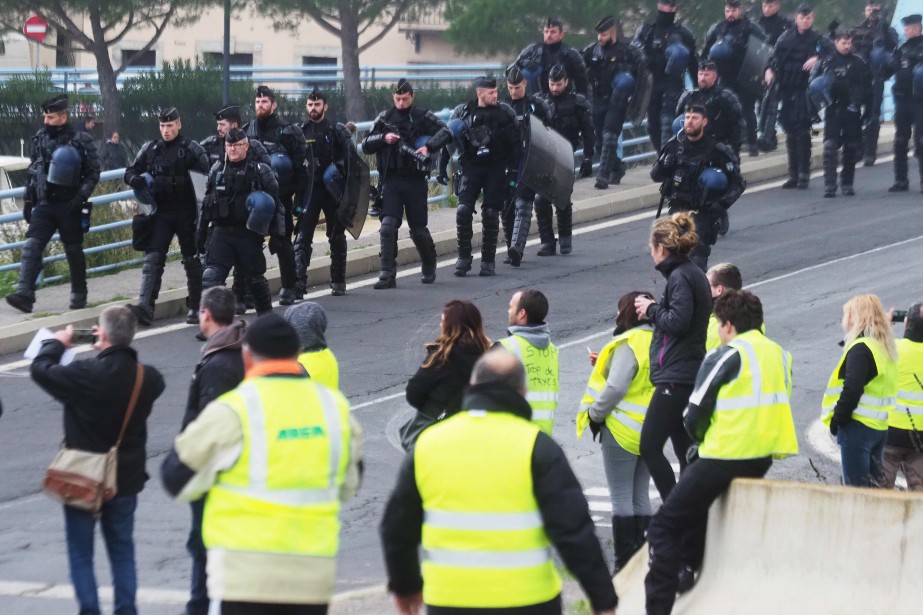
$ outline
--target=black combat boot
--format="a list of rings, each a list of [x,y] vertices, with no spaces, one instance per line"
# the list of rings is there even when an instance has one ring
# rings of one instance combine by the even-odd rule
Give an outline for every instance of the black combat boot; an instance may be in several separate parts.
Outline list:
[[[71,280],[71,288],[69,308],[73,310],[86,308],[87,304],[87,296],[88,294],[86,272],[86,260],[82,244],[65,244],[64,249],[70,272]]]
[[[458,277],[465,277],[471,268],[472,258],[473,217],[474,209],[472,205],[466,204],[460,204],[456,211],[456,224],[458,257],[455,266],[454,275]]]
[[[396,287],[396,264],[398,233],[398,220],[392,216],[386,216],[383,221],[380,229],[381,257],[381,269],[379,275],[379,279],[373,286],[374,289],[386,289]]]
[[[330,241],[331,260],[330,271],[330,287],[332,296],[342,296],[346,294],[347,244],[345,234],[335,234]]]
[[[313,249],[311,245],[307,245],[302,241],[298,240],[294,246],[296,283],[295,288],[296,299],[303,300],[308,288],[308,270],[311,260]]]
[[[246,281],[247,287],[253,299],[255,308],[258,316],[272,312],[272,298],[266,278],[262,274]]]
[[[410,233],[411,238],[421,258],[421,282],[424,284],[433,284],[436,278],[436,273],[437,255],[433,239],[428,229],[424,228],[419,230],[412,230]]]
[[[541,243],[541,247],[537,254],[539,256],[552,256],[556,254],[556,243],[553,225],[553,212],[551,203],[543,198],[536,199],[535,209],[536,219]]]
[[[186,324],[198,324],[198,313],[202,291],[202,266],[200,261],[195,255],[182,259],[187,281],[187,307]]]
[[[781,187],[784,189],[792,189],[797,187],[798,181],[798,156],[797,133],[788,133],[786,136],[786,147],[788,166],[788,180],[783,183]]]
[[[836,141],[832,140],[824,141],[823,156],[824,184],[824,198],[831,198],[836,197],[837,183],[838,150]]]
[[[612,521],[613,536],[615,557],[614,568],[616,573],[623,569],[628,563],[636,551],[635,545],[636,523],[636,517],[632,516],[613,516]]]
[[[159,293],[160,283],[165,263],[165,254],[158,252],[146,252],[142,267],[142,277],[138,303],[126,305],[137,318],[139,325],[148,326],[152,324],[156,299]]]
[[[908,171],[908,144],[907,140],[899,139],[895,139],[894,144],[894,158],[893,162],[895,181],[893,185],[887,190],[890,192],[903,192],[909,190]]]
[[[812,152],[811,130],[807,130],[799,133],[798,145],[799,149],[798,154],[798,179],[797,188],[801,190],[805,190],[809,187]]]
[[[557,211],[558,228],[560,243],[560,254],[565,255],[570,254],[572,250],[573,207],[569,202],[566,207]]]
[[[846,196],[854,196],[855,193],[853,188],[855,171],[859,150],[858,147],[861,143],[858,144],[844,145],[843,152],[842,169],[840,175],[841,193]]]
[[[42,270],[42,242],[35,238],[27,238],[20,257],[20,273],[17,291],[7,295],[6,300],[9,305],[24,313],[31,313],[35,302],[35,287],[37,279]]]
[[[531,225],[532,211],[532,200],[521,198],[517,198],[515,205],[516,209],[515,218],[512,231],[512,237],[508,252],[510,263],[513,267],[519,267],[523,256]]]
[[[499,212],[491,209],[482,209],[482,235],[480,276],[495,276],[495,258],[499,229]]]

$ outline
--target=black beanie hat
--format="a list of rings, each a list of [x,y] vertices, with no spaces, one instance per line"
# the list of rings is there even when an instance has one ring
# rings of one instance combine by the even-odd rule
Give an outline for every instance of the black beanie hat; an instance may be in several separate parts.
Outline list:
[[[299,339],[294,327],[280,315],[273,313],[269,313],[258,318],[248,326],[245,336],[245,343],[253,353],[267,359],[290,359],[298,356],[300,348]]]

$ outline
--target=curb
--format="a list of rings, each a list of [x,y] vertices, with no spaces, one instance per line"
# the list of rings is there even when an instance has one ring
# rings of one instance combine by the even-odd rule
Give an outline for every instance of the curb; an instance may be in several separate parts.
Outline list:
[[[575,224],[583,224],[655,207],[660,199],[658,184],[644,186],[605,193],[573,203]],[[117,301],[79,310],[0,327],[0,355],[24,350],[39,329],[63,327],[69,324],[76,326],[87,326],[95,323],[102,310],[113,305],[124,305],[127,301]],[[777,179],[787,174],[787,159],[783,156],[775,155],[751,160],[746,159],[742,164],[744,178],[750,183]],[[346,275],[348,279],[376,273],[380,267],[378,247],[367,247],[348,252]],[[155,320],[177,317],[185,313],[186,290],[182,288],[162,292],[155,307]],[[313,259],[308,271],[310,286],[329,284],[329,256]],[[432,233],[438,257],[456,253],[456,232],[452,229]],[[398,241],[397,264],[403,266],[419,262],[419,256],[411,240],[407,238]],[[281,287],[278,268],[268,270],[267,277],[272,295],[277,294]],[[811,167],[816,168],[822,163],[822,148],[814,148]],[[472,248],[480,247],[480,223],[475,223]],[[878,142],[880,150],[887,151],[893,143],[893,135]]]

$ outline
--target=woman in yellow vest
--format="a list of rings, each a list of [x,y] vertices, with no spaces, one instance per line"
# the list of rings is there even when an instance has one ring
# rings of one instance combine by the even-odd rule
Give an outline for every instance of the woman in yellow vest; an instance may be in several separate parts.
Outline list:
[[[613,514],[612,523],[616,571],[624,567],[645,541],[644,534],[650,521],[651,507],[649,492],[650,474],[639,454],[641,426],[654,389],[649,377],[649,351],[653,329],[651,325],[640,320],[634,309],[634,300],[640,296],[653,297],[649,292],[632,291],[619,298],[615,337],[598,353],[591,354],[590,361],[594,366],[577,417],[577,436],[581,438],[588,425],[595,439],[600,441]]]
[[[298,360],[305,368],[312,380],[334,390],[339,390],[339,374],[338,363],[332,351],[328,348],[325,337],[325,333],[327,326],[327,316],[322,306],[313,302],[303,302],[287,309],[285,313],[285,320],[289,322],[297,332],[301,351]]]
[[[917,302],[909,308],[904,320],[904,337],[896,341],[898,352],[898,388],[896,409],[889,416],[888,438],[884,451],[884,488],[893,489],[898,471],[903,471],[909,491],[923,491],[923,303]]]
[[[822,419],[836,438],[840,448],[844,484],[865,487],[882,485],[882,467],[884,447],[887,439],[889,414],[895,407],[897,392],[897,351],[889,320],[878,297],[872,294],[855,296],[844,305],[842,322],[845,349],[828,382],[822,403]]]

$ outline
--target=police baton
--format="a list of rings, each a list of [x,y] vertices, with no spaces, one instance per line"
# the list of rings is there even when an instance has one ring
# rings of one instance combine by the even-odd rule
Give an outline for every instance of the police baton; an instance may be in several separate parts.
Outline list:
[[[655,219],[658,219],[661,215],[663,207],[665,202],[666,196],[665,194],[662,194],[659,203],[656,214]]]

